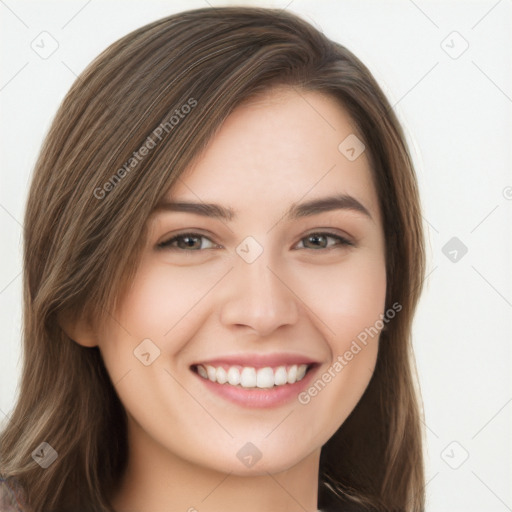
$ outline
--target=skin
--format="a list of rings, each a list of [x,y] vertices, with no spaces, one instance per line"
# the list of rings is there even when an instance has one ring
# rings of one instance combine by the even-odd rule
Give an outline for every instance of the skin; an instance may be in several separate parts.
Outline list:
[[[374,338],[305,406],[295,399],[281,406],[261,409],[237,406],[210,392],[189,365],[230,354],[283,352],[305,355],[318,362],[315,374],[319,379],[348,348],[359,333],[376,322],[385,311],[385,244],[377,195],[372,179],[367,151],[351,162],[337,148],[349,134],[357,133],[351,119],[333,98],[317,93],[277,87],[235,109],[201,155],[166,196],[168,200],[214,203],[233,209],[237,216],[230,221],[181,212],[158,211],[148,219],[149,238],[131,289],[104,328],[90,331],[78,323],[70,328],[73,339],[86,346],[99,346],[110,376],[128,415],[129,466],[112,501],[115,510],[149,512],[167,510],[198,512],[316,511],[320,449],[353,410],[370,380],[377,357],[378,337]],[[291,205],[336,194],[350,194],[366,207],[371,217],[350,209],[338,209],[288,221],[283,216]],[[191,231],[206,236],[195,243],[202,249],[157,248],[158,243]],[[235,250],[247,236],[253,236],[264,250],[250,265]],[[132,352],[147,337],[160,349],[160,355],[147,367]],[[262,458],[249,469],[235,455],[249,441],[262,453]],[[346,238],[355,245],[340,245],[335,238],[321,238],[317,245],[309,243],[307,235],[326,231]]]

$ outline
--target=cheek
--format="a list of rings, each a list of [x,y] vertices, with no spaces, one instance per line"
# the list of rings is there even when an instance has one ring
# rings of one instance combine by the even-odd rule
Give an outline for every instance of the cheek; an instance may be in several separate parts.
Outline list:
[[[335,288],[331,289],[331,300],[337,303],[337,311],[343,313],[340,315],[331,310],[332,320],[335,325],[334,331],[339,334],[342,339],[353,338],[365,329],[374,325],[384,311],[386,292],[386,274],[384,262],[366,265],[362,262],[356,262],[354,265],[340,271],[334,284]]]
[[[384,258],[375,258],[369,253],[357,255],[339,264],[324,267],[320,266],[301,272],[296,285],[302,299],[316,314],[323,324],[321,329],[334,352],[344,351],[347,341],[355,337],[366,328],[373,326],[385,309],[386,285],[386,272]]]
[[[198,267],[172,267],[168,265],[147,265],[143,263],[140,267],[132,287],[122,302],[122,307],[118,313],[119,322],[130,334],[132,338],[141,340],[149,337],[159,346],[162,351],[174,352],[180,349],[179,340],[185,341],[199,328],[204,320],[199,314],[201,308],[197,307],[204,299],[208,292],[222,276],[226,272],[225,265],[210,265],[206,272]],[[193,309],[194,314],[190,314]]]
[[[327,343],[331,358],[320,369],[308,388],[299,397],[299,401],[312,416],[329,418],[329,431],[332,435],[353,410],[366,388],[373,373],[377,357],[382,314],[385,309],[386,281],[385,258],[376,258],[369,253],[367,257],[362,255],[334,268],[326,268],[318,269],[308,277],[302,276],[304,287],[302,291],[305,301],[317,315],[320,320],[317,324]]]

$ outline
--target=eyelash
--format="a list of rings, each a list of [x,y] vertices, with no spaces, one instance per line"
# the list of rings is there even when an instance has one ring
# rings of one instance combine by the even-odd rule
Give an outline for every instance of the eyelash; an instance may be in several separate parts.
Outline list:
[[[184,232],[157,244],[157,249],[190,252],[188,253],[198,252],[202,252],[209,249],[184,249],[172,246],[173,243],[179,240],[187,237],[196,238],[203,238],[209,240],[214,244],[214,242],[209,238],[199,233],[189,232]],[[322,236],[334,239],[339,242],[333,246],[323,247],[316,249],[302,247],[304,249],[308,249],[313,251],[333,249],[336,246],[354,246],[355,244],[342,236],[327,232],[313,232],[300,239],[300,243],[306,239],[313,236]]]

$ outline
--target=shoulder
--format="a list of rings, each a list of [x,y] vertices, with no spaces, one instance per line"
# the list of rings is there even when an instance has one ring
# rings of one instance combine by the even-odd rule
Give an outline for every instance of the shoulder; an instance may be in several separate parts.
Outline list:
[[[0,512],[28,512],[28,508],[25,508],[23,497],[23,491],[21,487],[14,479],[10,478],[5,479],[0,475]]]

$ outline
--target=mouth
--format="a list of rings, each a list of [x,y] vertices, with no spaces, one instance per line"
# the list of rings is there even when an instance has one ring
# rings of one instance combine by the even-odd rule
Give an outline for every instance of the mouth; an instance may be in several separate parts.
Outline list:
[[[253,355],[249,357],[231,357],[192,364],[189,369],[196,374],[205,387],[216,395],[240,406],[257,408],[278,406],[291,401],[306,387],[319,363],[302,357]]]
[[[219,384],[232,386],[245,389],[270,389],[276,387],[281,387],[301,381],[313,364],[302,364],[282,365],[275,367],[268,366],[259,368],[249,366],[231,365],[220,365],[216,366],[207,364],[197,364],[192,367],[197,374],[204,379]]]

